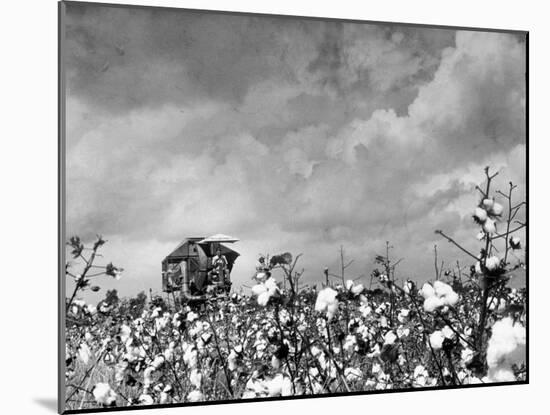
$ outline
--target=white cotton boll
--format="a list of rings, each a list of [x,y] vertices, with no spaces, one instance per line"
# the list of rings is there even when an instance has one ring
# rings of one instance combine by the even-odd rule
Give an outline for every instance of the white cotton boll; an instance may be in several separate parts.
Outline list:
[[[384,337],[384,344],[387,345],[393,345],[397,339],[397,335],[392,331],[390,331],[386,333]]]
[[[352,280],[346,280],[345,285],[346,290],[351,290],[354,285],[354,281]]]
[[[516,250],[521,248],[521,240],[519,237],[515,236],[514,236],[510,238],[510,245],[512,249]]]
[[[276,370],[280,368],[281,364],[281,360],[279,359],[274,355],[273,355],[271,359],[271,366]]]
[[[156,318],[161,314],[159,313],[163,310],[159,307],[158,307],[156,308],[155,308],[151,314],[151,318]]]
[[[165,359],[163,355],[159,355],[158,357],[157,355],[151,364],[151,368],[152,367],[156,370],[163,364]]]
[[[414,378],[416,378],[420,376],[428,376],[428,372],[427,371],[423,365],[417,365],[414,370],[413,375]]]
[[[449,285],[441,281],[435,281],[433,285],[436,294],[440,297],[447,295],[453,292],[452,287]]]
[[[106,406],[112,406],[116,401],[117,396],[115,392],[111,388],[109,384],[100,382],[95,385],[92,391],[92,393],[97,403]]]
[[[494,200],[492,199],[484,199],[482,203],[484,207],[484,208],[488,210],[492,208],[494,204]]]
[[[364,286],[361,284],[356,284],[358,285],[354,285],[351,289],[352,294],[356,296],[360,294],[364,290]]]
[[[397,328],[397,334],[398,338],[400,338],[407,337],[410,333],[410,329],[408,328],[404,328],[401,327]]]
[[[404,323],[407,319],[410,312],[410,310],[406,309],[401,309],[397,317],[399,322],[402,323]]]
[[[197,365],[198,361],[197,350],[193,347],[188,347],[183,356],[183,359],[186,364],[189,368],[195,368]]]
[[[138,399],[139,404],[144,405],[153,405],[154,403],[154,401],[152,397],[148,394],[143,394],[139,396]]]
[[[198,319],[198,314],[197,314],[192,311],[190,311],[187,315],[187,320],[188,322],[192,322]]]
[[[485,237],[485,233],[483,231],[479,231],[476,236],[476,239],[480,240],[480,241],[484,239]]]
[[[92,357],[92,353],[89,347],[86,343],[82,343],[79,348],[78,351],[78,355],[81,361],[87,366],[89,362]]]
[[[343,345],[343,349],[347,352],[353,352],[357,343],[356,337],[353,335],[347,335],[345,341]]]
[[[241,399],[254,399],[256,397],[256,393],[253,391],[248,390],[242,393]]]
[[[193,369],[190,373],[189,378],[190,382],[196,389],[200,389],[202,381],[202,374],[197,369]]]
[[[281,386],[281,396],[292,396],[293,394],[293,389],[291,380],[287,377],[283,377],[283,380]]]
[[[444,334],[440,331],[439,330],[432,333],[429,338],[430,343],[431,347],[435,350],[437,350],[441,349],[445,338]]]
[[[424,302],[423,307],[426,312],[434,312],[437,308],[441,307],[445,304],[444,303],[440,298],[436,296],[431,296],[433,297],[428,297]]]
[[[431,284],[427,283],[425,283],[422,287],[420,292],[424,299],[427,299],[434,296],[435,295],[435,291],[433,286]]]
[[[482,227],[486,234],[491,235],[495,233],[496,233],[496,225],[495,221],[489,218],[487,218]]]
[[[318,294],[315,305],[315,311],[323,311],[327,308],[328,304],[332,303],[336,301],[337,291],[336,291],[329,287],[327,287],[320,291]]]
[[[485,209],[478,207],[477,207],[474,212],[474,217],[481,223],[485,222],[485,221],[487,218],[487,212]]]
[[[365,317],[366,317],[372,313],[372,309],[370,306],[366,305],[362,305],[359,310],[362,316]]]
[[[510,367],[498,367],[492,368],[488,371],[487,375],[489,382],[512,382],[517,381],[513,371]]]
[[[476,274],[482,274],[481,264],[478,260],[478,262],[476,262],[475,266],[475,270]]]
[[[230,371],[232,371],[236,370],[237,366],[237,353],[234,351],[236,350],[231,350],[231,351],[228,357],[228,367]]]
[[[165,392],[161,392],[160,395],[159,403],[162,404],[167,404],[172,403],[171,400],[171,398],[169,394]]]
[[[266,306],[269,301],[270,297],[269,293],[266,291],[258,295],[257,301],[260,306]]]
[[[329,287],[327,287],[319,292],[316,301],[315,306],[315,310],[321,312],[326,311],[329,321],[334,316],[338,308],[338,302],[336,298],[338,292]]]
[[[504,209],[502,205],[496,202],[495,202],[490,210],[491,214],[495,216],[499,216],[502,215]]]
[[[500,265],[500,259],[496,256],[492,256],[488,258],[486,258],[485,266],[489,271],[493,271],[497,269]]]
[[[267,292],[267,287],[264,285],[266,284],[257,284],[251,288],[252,293],[256,296],[258,296],[262,294],[263,293]]]
[[[490,368],[504,367],[522,363],[525,359],[526,351],[525,347],[526,335],[525,327],[518,323],[514,324],[510,316],[498,321],[493,325],[491,338],[489,340],[487,350],[487,363]]]
[[[451,286],[445,283],[437,280],[434,284],[435,293],[440,299],[445,306],[454,306],[458,301],[459,297],[457,293],[455,293]]]
[[[276,281],[273,277],[271,277],[266,280],[265,285],[267,289],[272,295],[277,291],[278,291],[278,287]]]
[[[444,337],[448,339],[452,339],[454,338],[456,334],[455,333],[449,326],[445,326],[441,331]]]
[[[464,364],[467,364],[471,362],[473,358],[475,353],[472,349],[468,348],[466,348],[462,350],[461,355],[461,359]]]
[[[187,396],[187,400],[190,402],[198,402],[203,400],[204,398],[204,397],[200,390],[192,390]]]
[[[120,327],[120,331],[119,335],[121,339],[121,340],[125,345],[130,339],[131,341],[131,334],[132,332],[130,327],[124,324]]]
[[[452,292],[445,296],[444,300],[446,305],[451,306],[455,306],[459,299],[459,295],[456,292],[452,291]]]
[[[278,374],[273,378],[267,382],[268,395],[271,397],[277,396],[281,395],[283,384],[283,376],[282,374]]]
[[[145,389],[149,387],[151,385],[152,381],[152,375],[155,369],[154,368],[149,366],[144,371],[144,387]]]
[[[328,304],[327,308],[327,312],[326,312],[328,320],[332,320],[338,309],[338,304],[339,303],[336,302]]]

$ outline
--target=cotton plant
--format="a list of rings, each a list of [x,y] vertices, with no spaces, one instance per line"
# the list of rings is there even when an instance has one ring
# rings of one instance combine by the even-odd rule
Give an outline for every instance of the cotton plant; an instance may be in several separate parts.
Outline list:
[[[525,242],[512,232],[507,236],[508,200],[498,194],[481,197],[478,207],[486,211],[487,218],[480,211],[474,224],[483,235],[476,243],[482,247],[467,264],[462,261],[455,272],[440,268],[435,280],[424,283],[429,277],[402,276],[389,256],[391,246],[374,264],[380,269],[368,285],[339,276],[336,282],[321,271],[319,284],[298,284],[298,271],[289,272],[293,264],[284,259],[252,287],[252,295],[241,293],[209,301],[201,307],[190,304],[168,304],[153,297],[143,309],[129,316],[124,312],[123,303],[106,305],[108,313],[97,309],[93,315],[88,312],[89,302],[76,295],[71,305],[86,324],[68,324],[66,350],[67,408],[88,409],[114,406],[163,404],[334,393],[458,385],[525,380],[525,361],[526,291],[505,286],[513,261],[521,255]],[[483,307],[484,280],[490,281],[483,327],[484,336],[480,336]],[[496,233],[485,232],[482,227],[494,219]],[[504,205],[500,215],[495,203]],[[494,204],[483,203],[484,199],[491,199]],[[461,285],[455,282],[461,272]]]

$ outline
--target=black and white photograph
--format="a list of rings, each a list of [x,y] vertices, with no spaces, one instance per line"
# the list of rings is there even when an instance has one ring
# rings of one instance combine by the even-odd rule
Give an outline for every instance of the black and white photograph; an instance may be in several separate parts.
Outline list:
[[[528,31],[400,23],[63,1],[59,3],[60,171],[59,301],[60,329],[59,411],[66,413],[423,391],[426,400],[438,390],[529,384],[528,161]]]

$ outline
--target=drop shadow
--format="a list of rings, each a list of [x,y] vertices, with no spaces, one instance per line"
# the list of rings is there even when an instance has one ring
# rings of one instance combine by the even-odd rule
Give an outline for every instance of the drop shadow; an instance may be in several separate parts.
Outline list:
[[[36,398],[35,397],[34,402],[43,407],[51,411],[52,412],[57,413],[57,399],[53,398]]]

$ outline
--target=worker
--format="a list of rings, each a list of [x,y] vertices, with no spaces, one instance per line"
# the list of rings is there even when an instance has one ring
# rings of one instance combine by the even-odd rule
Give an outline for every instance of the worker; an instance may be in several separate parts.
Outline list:
[[[228,262],[225,256],[221,254],[221,249],[218,247],[216,250],[216,254],[212,260],[212,268],[213,266],[212,277],[217,278],[220,283],[225,283],[225,281],[228,269]]]

